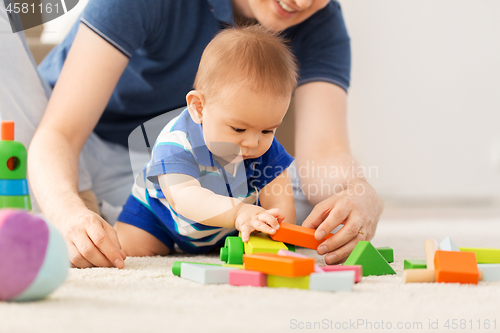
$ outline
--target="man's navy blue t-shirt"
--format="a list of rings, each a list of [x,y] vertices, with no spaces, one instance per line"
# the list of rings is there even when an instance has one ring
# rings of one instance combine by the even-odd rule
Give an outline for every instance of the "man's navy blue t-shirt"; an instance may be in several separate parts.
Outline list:
[[[114,46],[129,58],[129,62],[116,87],[103,114],[94,130],[104,140],[128,146],[128,136],[136,128],[146,121],[166,112],[186,105],[185,96],[192,88],[200,59],[205,47],[217,33],[226,26],[234,24],[234,15],[231,0],[90,0],[81,17],[63,41],[47,56],[39,67],[40,73],[53,87],[57,80],[80,23],[84,24]],[[300,68],[298,85],[314,81],[324,81],[333,83],[347,90],[350,80],[350,41],[338,2],[332,0],[327,6],[300,24],[292,27],[283,32],[284,36],[290,40],[292,49],[299,62]]]

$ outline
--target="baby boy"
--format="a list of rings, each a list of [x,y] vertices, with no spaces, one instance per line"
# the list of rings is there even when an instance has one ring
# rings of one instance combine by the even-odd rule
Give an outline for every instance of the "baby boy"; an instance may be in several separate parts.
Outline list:
[[[225,237],[240,231],[244,242],[248,241],[250,235],[254,230],[274,234],[282,222],[295,224],[296,220],[293,194],[287,169],[293,159],[273,136],[286,114],[297,79],[297,66],[295,58],[280,36],[258,25],[248,27],[223,29],[204,50],[192,90],[186,95],[187,109],[167,124],[158,137],[153,149],[151,159],[133,185],[132,192],[115,225],[122,248],[128,256],[166,255],[174,251],[174,244],[187,253],[205,253],[223,244]]]

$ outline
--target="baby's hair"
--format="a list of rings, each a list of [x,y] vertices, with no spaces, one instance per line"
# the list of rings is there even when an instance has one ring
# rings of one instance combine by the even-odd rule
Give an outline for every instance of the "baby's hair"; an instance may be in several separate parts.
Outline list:
[[[205,49],[202,56],[193,87],[204,94],[208,99],[215,95],[225,87],[239,85],[246,86],[257,92],[261,92],[282,97],[287,97],[291,95],[297,83],[298,67],[296,59],[292,53],[285,39],[276,32],[271,31],[260,25],[252,25],[247,27],[227,28],[218,33]]]

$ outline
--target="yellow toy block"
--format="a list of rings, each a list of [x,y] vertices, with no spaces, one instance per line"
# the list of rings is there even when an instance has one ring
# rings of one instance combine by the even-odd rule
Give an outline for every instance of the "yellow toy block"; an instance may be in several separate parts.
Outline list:
[[[272,240],[267,234],[261,233],[257,233],[251,235],[248,242],[244,244],[244,250],[246,254],[267,253],[273,253],[275,254],[281,249],[287,250],[288,248],[284,243]]]
[[[482,264],[489,264],[500,263],[500,249],[492,248],[467,248],[459,247],[460,251],[465,252],[474,252],[476,255],[477,263]]]
[[[226,264],[221,265],[224,267],[229,267],[241,269],[244,269],[244,265],[227,264]]]
[[[282,288],[280,287],[288,288],[309,289],[309,276],[293,277],[286,277],[274,275],[267,275],[267,286],[269,287]]]

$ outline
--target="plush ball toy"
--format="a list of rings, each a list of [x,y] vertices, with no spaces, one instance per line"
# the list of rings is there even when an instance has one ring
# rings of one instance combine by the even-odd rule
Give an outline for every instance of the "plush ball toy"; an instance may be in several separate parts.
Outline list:
[[[58,230],[40,216],[34,215],[25,211],[9,209],[1,209],[0,214],[0,300],[23,301],[29,301],[44,298],[64,282],[68,274],[69,262],[67,247],[62,236]]]

